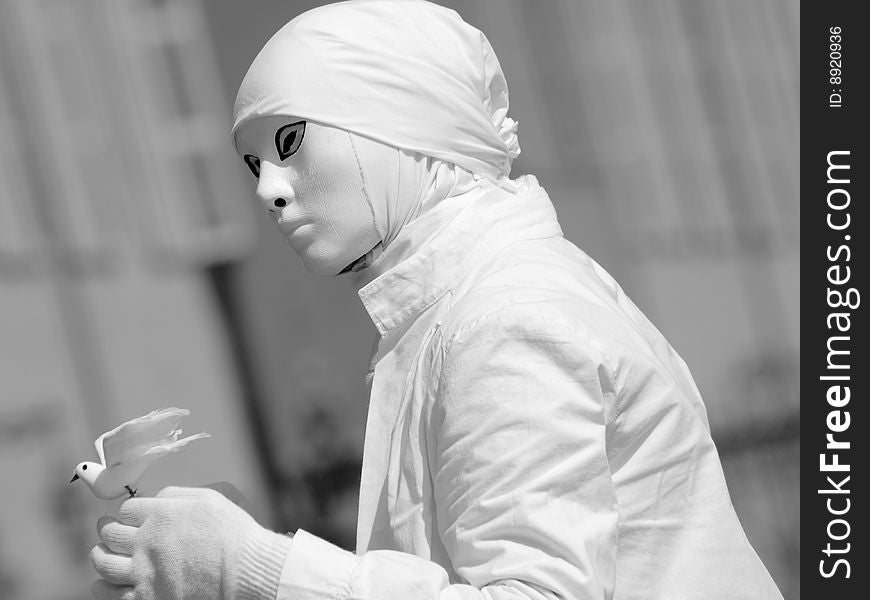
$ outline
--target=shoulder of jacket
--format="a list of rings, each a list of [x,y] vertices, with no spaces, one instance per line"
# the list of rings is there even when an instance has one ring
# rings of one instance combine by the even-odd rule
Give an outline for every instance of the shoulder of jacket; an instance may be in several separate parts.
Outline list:
[[[466,344],[500,344],[507,340],[559,340],[568,341],[596,354],[603,351],[585,317],[584,304],[581,300],[569,296],[561,298],[546,290],[529,288],[497,289],[484,288],[471,291],[459,297],[442,318],[437,333],[437,342],[442,352],[447,353],[454,347]]]
[[[627,356],[636,354],[647,342],[638,334],[637,326],[616,300],[615,282],[601,276],[599,267],[572,244],[563,240],[529,240],[509,247],[483,263],[456,288],[452,303],[439,320],[438,343],[444,353],[456,343],[474,336],[492,340],[515,336],[538,336],[543,339],[560,340],[577,345],[584,352],[607,357],[614,363]]]
[[[440,337],[447,342],[468,331],[509,327],[513,324],[538,323],[544,326],[549,322],[556,326],[583,330],[586,316],[604,308],[593,307],[598,301],[593,290],[596,284],[592,279],[587,280],[581,264],[555,250],[544,241],[530,240],[513,245],[482,263],[455,288],[451,305],[440,320]]]

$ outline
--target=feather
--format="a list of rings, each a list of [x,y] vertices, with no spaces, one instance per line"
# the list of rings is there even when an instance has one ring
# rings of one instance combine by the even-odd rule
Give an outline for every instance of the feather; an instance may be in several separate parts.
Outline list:
[[[101,435],[95,442],[102,464],[108,467],[131,461],[155,449],[168,448],[167,453],[177,441],[181,430],[177,427],[183,417],[190,414],[188,410],[171,407],[153,411],[146,415],[132,419]],[[189,436],[188,441],[198,436]]]

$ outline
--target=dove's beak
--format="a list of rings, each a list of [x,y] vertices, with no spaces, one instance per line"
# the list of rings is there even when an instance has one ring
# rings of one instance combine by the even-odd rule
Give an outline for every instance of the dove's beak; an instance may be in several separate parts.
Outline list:
[[[69,483],[71,484],[72,483],[79,479],[79,478],[78,474],[75,474],[72,478]]]

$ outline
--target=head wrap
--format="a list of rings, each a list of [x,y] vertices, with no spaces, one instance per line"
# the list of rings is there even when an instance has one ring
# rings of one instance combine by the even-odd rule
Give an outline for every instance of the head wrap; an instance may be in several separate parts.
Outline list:
[[[351,141],[358,160],[368,203],[371,208],[374,225],[382,242],[382,250],[390,246],[403,228],[445,198],[465,192],[475,187],[475,183],[470,173],[454,165],[417,153],[413,153],[377,142],[368,138],[351,134]]]
[[[344,129],[401,149],[453,163],[470,172],[496,180],[508,177],[512,161],[520,152],[516,134],[516,123],[508,117],[508,93],[506,81],[493,49],[482,32],[463,21],[455,11],[421,0],[353,0],[315,8],[293,19],[268,41],[249,69],[241,85],[234,107],[233,137],[242,121],[266,115],[289,115]]]

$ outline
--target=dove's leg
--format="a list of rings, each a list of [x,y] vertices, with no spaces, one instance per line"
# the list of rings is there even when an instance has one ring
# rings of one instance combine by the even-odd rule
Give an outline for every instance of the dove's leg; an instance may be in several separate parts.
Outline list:
[[[135,496],[138,491],[139,490],[133,490],[127,485],[124,486],[128,492],[130,496],[129,497],[131,498]]]

